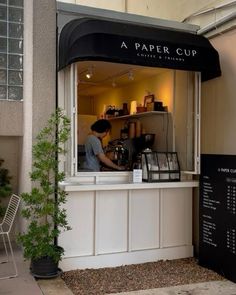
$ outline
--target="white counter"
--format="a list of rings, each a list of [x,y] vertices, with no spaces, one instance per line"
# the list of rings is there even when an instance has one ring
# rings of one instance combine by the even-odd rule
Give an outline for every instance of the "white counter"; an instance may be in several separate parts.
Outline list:
[[[187,180],[189,181],[165,182],[156,182],[150,183],[146,182],[138,183],[103,183],[95,184],[85,183],[71,182],[67,182],[61,183],[61,187],[63,185],[66,192],[81,191],[91,191],[112,190],[126,190],[153,189],[173,188],[177,188],[198,187],[198,181],[193,181]]]
[[[93,184],[80,182],[76,179],[63,184],[64,189],[68,193],[66,207],[69,224],[73,230],[62,233],[59,238],[59,243],[65,250],[65,256],[59,266],[64,270],[69,270],[79,268],[94,268],[146,262],[162,259],[174,259],[193,256],[192,235],[192,188],[199,186],[197,181],[166,182],[150,183],[119,183],[117,176],[115,182],[103,183]]]

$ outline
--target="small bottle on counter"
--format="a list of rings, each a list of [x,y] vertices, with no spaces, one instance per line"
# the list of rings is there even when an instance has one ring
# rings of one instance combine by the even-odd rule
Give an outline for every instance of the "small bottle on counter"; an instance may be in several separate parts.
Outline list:
[[[141,158],[141,154],[138,154],[136,160],[133,165],[133,183],[141,183],[142,181],[142,169]]]
[[[128,104],[127,103],[123,103],[123,115],[128,115],[129,113],[128,108]]]

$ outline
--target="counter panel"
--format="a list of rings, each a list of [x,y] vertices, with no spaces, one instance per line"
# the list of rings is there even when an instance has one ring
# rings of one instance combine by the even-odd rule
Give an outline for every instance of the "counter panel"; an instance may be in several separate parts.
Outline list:
[[[65,251],[65,255],[63,259],[60,263],[60,267],[64,270],[105,267],[116,266],[126,264],[142,263],[162,259],[175,259],[193,256],[192,237],[192,188],[198,186],[198,183],[193,181],[184,183],[173,183],[165,184],[161,183],[139,184],[126,184],[72,185],[64,186],[68,194],[65,206],[67,210],[68,221],[73,230],[62,233],[58,240],[60,246],[64,247]]]
[[[96,237],[97,245],[96,250],[97,254],[103,254],[121,252],[127,251],[127,229],[128,225],[127,221],[128,213],[128,191],[122,191],[101,191],[97,192],[96,199],[96,230],[97,234]]]
[[[191,245],[192,241],[192,205],[192,200],[191,196],[192,190],[191,188],[184,188],[186,189],[181,189],[173,191],[172,189],[168,189],[162,190],[161,199],[161,213],[162,235],[162,240],[161,247],[171,247],[183,245]]]
[[[95,193],[90,191],[91,192],[71,192],[64,207],[67,211],[67,217],[68,223],[72,229],[68,231],[62,232],[59,238],[60,244],[65,250],[66,256],[89,255],[94,255],[94,235],[95,229],[94,227]]]
[[[151,189],[149,190],[131,190],[130,193],[130,209],[129,213],[130,219],[130,251],[137,250],[150,249],[159,248],[159,227],[160,223],[159,221],[160,217],[159,208],[160,197],[159,199],[160,190]]]

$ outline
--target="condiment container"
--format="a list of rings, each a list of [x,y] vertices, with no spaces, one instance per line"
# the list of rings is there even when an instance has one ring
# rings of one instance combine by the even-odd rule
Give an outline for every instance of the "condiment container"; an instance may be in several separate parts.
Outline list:
[[[127,103],[123,103],[123,115],[128,115],[129,113],[128,108],[128,104]]]

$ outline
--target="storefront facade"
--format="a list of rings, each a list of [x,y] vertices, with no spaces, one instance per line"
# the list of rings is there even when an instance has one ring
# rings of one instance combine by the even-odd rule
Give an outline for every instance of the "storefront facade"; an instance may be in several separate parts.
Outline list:
[[[12,156],[8,157],[14,171],[15,185],[15,190],[19,192],[28,191],[31,185],[28,174],[31,169],[32,158],[31,157],[32,145],[36,135],[46,121],[50,113],[55,109],[56,103],[57,89],[56,85],[57,77],[57,68],[55,54],[57,48],[56,19],[56,11],[62,12],[54,1],[24,1],[24,23],[25,27],[24,40],[24,91],[23,96],[24,102],[17,102],[17,108],[10,109],[8,102],[4,102],[4,109],[10,114],[9,121],[5,126],[11,126],[11,130],[17,130],[12,133],[2,131],[1,136],[1,140],[3,144],[2,154],[6,156],[12,139],[14,140],[12,152]],[[235,119],[234,112],[235,103],[233,97],[235,86],[233,81],[236,66],[233,64],[232,47],[230,44],[235,41],[235,32],[231,30],[221,36],[215,37],[212,42],[219,52],[221,59],[223,55],[222,71],[224,78],[218,78],[202,83],[202,106],[201,127],[202,141],[201,139],[202,152],[221,153],[235,153],[235,145],[232,126]],[[66,12],[62,21],[59,17],[58,22],[59,29],[72,19]],[[76,10],[80,10],[90,16],[97,12],[93,8],[89,9],[77,6]],[[132,191],[133,187],[129,187],[122,198],[132,200]],[[155,236],[155,241],[151,240],[152,234],[148,238],[151,244],[160,245],[159,237]],[[133,22],[146,22],[147,20],[140,17],[134,17]],[[13,127],[10,117],[15,115],[19,118]],[[111,18],[121,18],[116,12],[108,12]],[[128,14],[122,14],[123,20],[130,21]],[[190,248],[188,255],[192,255],[192,242],[189,243]],[[95,253],[100,254],[104,250],[98,247]],[[157,204],[156,196],[152,195],[153,202]],[[152,223],[153,228],[159,226],[158,223]],[[133,247],[137,249],[140,241],[136,240],[137,244]],[[163,21],[164,27],[168,26],[168,22]],[[187,26],[180,23],[180,29]],[[93,203],[91,195],[87,200]],[[191,214],[187,216],[187,220],[191,220]],[[123,249],[123,239],[119,249]],[[89,253],[93,252],[95,248],[90,248]],[[161,219],[157,222],[164,222],[166,219]],[[92,242],[92,235],[89,241],[90,246]],[[59,83],[59,94],[62,89]],[[88,253],[82,249],[81,251],[87,255]],[[125,206],[126,201],[119,206]],[[62,4],[58,3],[60,7],[67,4]],[[191,230],[187,239],[192,235]],[[103,18],[105,11],[101,11]],[[120,231],[121,235],[124,235],[124,231]],[[157,212],[153,212],[153,219],[156,213]],[[159,196],[159,202],[163,197]],[[188,203],[190,211],[191,203]],[[122,210],[127,210],[127,208],[123,207]],[[103,240],[102,235],[98,238]],[[180,222],[187,222],[185,219]],[[75,13],[72,18],[76,18]],[[101,227],[97,229],[101,232]],[[225,99],[221,100],[224,95]],[[192,186],[196,186],[195,182]],[[126,178],[126,175],[121,177]]]
[[[131,263],[137,263],[165,259],[188,257],[193,255],[192,232],[192,199],[193,189],[198,186],[198,182],[193,180],[192,174],[199,174],[200,122],[200,88],[201,82],[221,75],[218,54],[207,40],[195,34],[196,27],[146,18],[145,22],[137,16],[127,15],[127,22],[124,15],[109,12],[91,11],[72,5],[58,4],[59,48],[58,105],[65,109],[72,122],[71,140],[69,144],[69,156],[62,160],[62,166],[66,167],[67,181],[62,184],[68,193],[68,201],[66,205],[69,221],[74,229],[61,235],[59,242],[65,249],[65,256],[61,264],[62,269],[113,266]],[[132,172],[85,172],[78,169],[77,140],[79,124],[77,122],[81,109],[78,102],[80,95],[80,83],[85,84],[81,75],[85,70],[78,65],[88,61],[106,63],[99,66],[106,67],[108,62],[168,69],[163,76],[169,76],[168,84],[162,76],[162,83],[172,90],[169,99],[167,121],[170,125],[164,136],[168,143],[165,147],[166,151],[178,152],[181,156],[182,171],[189,168],[189,172],[181,173],[181,182],[166,182],[133,184],[131,180]],[[147,123],[141,122],[149,132],[155,118],[151,117]],[[111,104],[114,90],[100,96],[110,97]],[[163,141],[160,137],[156,148],[163,149]],[[95,72],[98,65],[90,64]],[[190,107],[184,114],[186,104]],[[186,127],[180,117],[185,118]],[[99,113],[90,113],[98,117]],[[163,87],[159,81],[159,89]],[[182,145],[178,137],[183,139]],[[145,91],[140,87],[141,94]],[[74,244],[69,243],[73,238]],[[184,75],[180,70],[185,70]],[[95,100],[100,100],[98,95]]]

